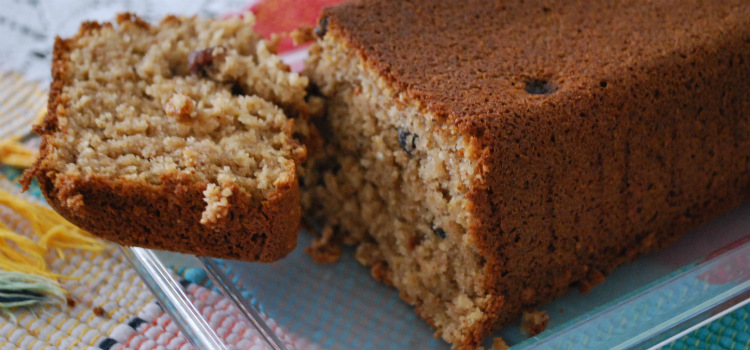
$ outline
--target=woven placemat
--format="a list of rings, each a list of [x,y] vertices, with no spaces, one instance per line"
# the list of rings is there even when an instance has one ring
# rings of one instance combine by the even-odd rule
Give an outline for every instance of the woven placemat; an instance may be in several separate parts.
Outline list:
[[[68,250],[63,258],[53,255],[47,257],[52,271],[70,278],[60,281],[67,294],[66,303],[61,305],[45,305],[33,308],[11,310],[16,320],[5,318],[0,322],[0,349],[192,349],[168,315],[162,310],[119,249],[114,244],[108,244],[103,252],[95,253],[88,251]],[[210,287],[204,271],[194,268],[175,267],[175,276],[191,301],[225,343],[237,349],[266,349],[265,343],[255,329],[249,325],[233,306],[232,302]],[[4,178],[0,178],[0,189],[42,204],[42,198],[20,193],[20,188],[15,180],[20,174],[19,170],[4,166],[3,171]],[[15,213],[0,206],[0,221],[11,224],[17,231],[30,237],[32,233],[28,225]],[[267,324],[289,349],[308,349],[311,344],[302,343],[303,347],[298,347],[295,339],[286,333],[264,314],[261,314]],[[246,291],[244,297],[252,298]]]

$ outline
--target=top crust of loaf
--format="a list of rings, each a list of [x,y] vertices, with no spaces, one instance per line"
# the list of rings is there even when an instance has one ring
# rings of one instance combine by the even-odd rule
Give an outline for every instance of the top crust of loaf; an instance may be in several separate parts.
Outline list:
[[[467,185],[473,220],[468,233],[486,262],[484,268],[488,293],[495,296],[495,303],[486,309],[488,323],[465,331],[464,338],[448,340],[462,350],[476,347],[490,330],[526,309],[565,292],[571,284],[608,271],[634,257],[672,242],[687,230],[750,198],[750,59],[750,2],[738,0],[714,1],[605,1],[571,2],[474,0],[464,1],[417,0],[403,1],[355,0],[324,10],[316,30],[321,40],[332,40],[358,53],[367,66],[384,79],[397,102],[421,108],[425,117],[447,124],[446,140],[457,135],[471,138],[479,151],[472,154],[483,179]]]
[[[690,55],[694,45],[725,41],[741,35],[747,27],[749,6],[746,1],[732,0],[705,2],[676,0],[653,2],[637,0],[566,3],[479,0],[459,1],[420,0],[412,1],[369,1],[355,0],[324,9],[317,33],[333,32],[361,51],[361,56],[396,87],[435,116],[449,121],[477,136],[501,123],[524,122],[514,111],[559,103],[583,91],[605,89],[607,84],[617,84],[617,73],[650,64],[654,59]]]
[[[182,153],[191,159],[186,169],[157,173],[158,178],[125,173],[116,176],[98,174],[95,168],[71,171],[71,165],[61,166],[59,148],[68,132],[73,102],[66,92],[66,88],[74,85],[71,52],[83,42],[104,32],[122,30],[125,37],[133,30],[159,30],[200,21],[195,18],[166,17],[158,27],[152,27],[134,14],[118,14],[116,27],[111,23],[84,22],[75,37],[65,40],[57,38],[55,42],[48,112],[43,124],[34,128],[42,137],[40,155],[35,165],[24,174],[23,183],[27,186],[34,175],[39,181],[40,187],[51,206],[71,222],[97,235],[124,245],[132,245],[234,259],[268,262],[282,258],[295,247],[301,214],[296,166],[305,160],[305,148],[292,138],[295,127],[293,119],[287,120],[282,110],[263,98],[273,101],[295,116],[307,118],[308,106],[304,100],[307,79],[289,72],[287,67],[270,55],[259,37],[253,37],[254,43],[242,44],[259,51],[253,55],[267,55],[270,67],[257,67],[280,85],[260,83],[257,91],[250,91],[261,96],[230,96],[229,92],[245,82],[240,81],[231,86],[224,84],[225,72],[186,73],[184,80],[210,80],[207,94],[216,93],[229,102],[241,117],[225,117],[241,119],[248,111],[242,108],[249,105],[248,129],[266,121],[271,124],[269,131],[258,131],[258,142],[274,142],[269,155],[251,155],[265,172],[267,167],[275,167],[278,177],[266,179],[261,176],[250,182],[258,187],[249,187],[226,167],[218,174],[198,176],[199,167],[191,168],[191,162],[201,162],[199,153],[184,149]],[[196,86],[194,81],[176,85],[174,94],[166,97],[161,118],[166,118],[176,124],[189,123],[196,118],[197,103],[180,92]],[[208,122],[222,117],[204,116]],[[228,118],[225,123],[240,123]],[[211,49],[196,46],[193,50]],[[241,86],[246,91],[254,87]],[[226,136],[207,136],[221,139]],[[257,60],[267,59],[252,55]],[[187,54],[183,59],[189,65]],[[221,55],[227,48],[221,47]]]

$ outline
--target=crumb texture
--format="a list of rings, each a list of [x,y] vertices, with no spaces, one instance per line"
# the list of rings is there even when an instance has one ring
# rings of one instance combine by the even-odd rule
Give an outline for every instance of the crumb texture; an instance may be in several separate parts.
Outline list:
[[[218,20],[169,16],[157,25],[149,25],[133,15],[123,14],[113,23],[84,23],[76,37],[56,42],[49,115],[40,129],[43,135],[42,156],[35,170],[36,174],[47,177],[57,202],[84,224],[95,221],[93,204],[106,192],[136,207],[150,205],[125,201],[132,190],[158,196],[158,202],[170,208],[182,198],[184,205],[192,205],[190,217],[169,219],[185,225],[203,225],[194,234],[202,230],[226,229],[227,225],[257,233],[256,246],[268,240],[269,232],[257,232],[277,218],[271,215],[280,201],[289,205],[298,200],[296,166],[305,161],[307,149],[293,138],[297,122],[291,117],[306,121],[309,109],[305,99],[308,79],[290,71],[252,29],[253,16]],[[163,213],[148,209],[156,221],[134,228],[144,234],[159,234],[149,231],[166,223],[164,217],[178,214],[173,210]],[[285,224],[289,231],[298,226],[299,209],[286,208],[291,223]],[[201,196],[199,203],[189,203],[185,197]],[[164,193],[171,183],[180,183],[171,193]],[[116,188],[128,188],[127,193],[117,192]],[[104,218],[114,214],[98,212]]]
[[[46,159],[64,175],[79,176],[97,175],[158,185],[165,174],[178,174],[225,189],[230,182],[262,199],[275,189],[274,182],[294,163],[295,143],[291,140],[289,120],[281,109],[269,101],[296,108],[304,105],[306,78],[287,72],[278,59],[269,52],[264,41],[249,29],[253,21],[236,19],[217,21],[192,18],[172,18],[155,27],[144,27],[128,21],[120,23],[116,29],[106,27],[90,31],[69,44],[65,79],[70,82],[61,92],[69,102],[63,116],[58,115],[60,130],[55,141],[55,153]]]
[[[360,61],[356,51],[325,40],[313,48],[306,72],[328,98],[328,118],[320,130],[328,130],[326,149],[313,159],[314,169],[304,180],[303,202],[310,213],[338,232],[337,241],[358,245],[355,257],[361,263],[371,267],[371,274],[375,279],[397,287],[402,298],[416,306],[418,312],[436,326],[441,327],[445,337],[455,339],[463,337],[463,329],[451,326],[457,321],[468,327],[486,322],[486,310],[491,309],[490,300],[498,300],[483,289],[484,279],[481,258],[472,245],[467,243],[470,224],[468,213],[469,204],[464,185],[477,180],[479,171],[472,161],[478,156],[470,139],[453,133],[445,126],[421,115],[416,107],[396,104],[397,92],[387,87],[386,82]]]
[[[542,311],[531,311],[527,312],[523,312],[521,322],[521,331],[531,336],[535,336],[543,332],[546,328],[550,320],[550,316],[546,312]]]

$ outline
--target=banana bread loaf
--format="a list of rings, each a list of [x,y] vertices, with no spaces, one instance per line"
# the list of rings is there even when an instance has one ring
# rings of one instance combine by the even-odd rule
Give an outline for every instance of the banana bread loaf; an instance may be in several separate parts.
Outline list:
[[[26,185],[35,175],[50,205],[71,222],[97,235],[119,243],[228,258],[267,262],[283,257],[295,247],[301,214],[296,166],[306,159],[306,149],[292,135],[301,124],[286,116],[304,118],[311,111],[305,99],[308,79],[290,71],[273,52],[273,46],[252,31],[253,17],[211,20],[170,16],[154,27],[131,14],[120,14],[115,23],[84,23],[75,37],[65,40],[57,39],[54,48],[53,77],[46,120],[36,129],[43,139],[37,164],[25,174]]]
[[[357,259],[371,267],[373,276],[395,286],[442,338],[460,349],[474,349],[491,330],[578,284],[585,289],[598,282],[615,267],[639,255],[671,243],[687,231],[750,198],[750,4],[746,1],[650,1],[634,0],[573,2],[523,1],[357,0],[324,10],[315,33],[320,37],[311,52],[306,74],[328,100],[328,119],[319,129],[328,140],[324,156],[316,159],[315,172],[304,179],[303,200],[313,214],[337,230],[338,240],[357,245]]]

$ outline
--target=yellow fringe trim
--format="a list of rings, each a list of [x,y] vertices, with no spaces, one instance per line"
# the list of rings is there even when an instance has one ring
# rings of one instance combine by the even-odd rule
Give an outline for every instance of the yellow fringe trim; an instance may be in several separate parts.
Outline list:
[[[11,136],[4,139],[0,140],[0,163],[24,169],[33,166],[37,153],[38,152],[25,146],[20,142],[21,136]],[[33,124],[37,125],[41,125],[47,114],[47,110],[45,105],[34,119]]]
[[[28,168],[32,166],[36,157],[36,152],[21,144],[18,140],[11,138],[0,140],[0,163],[20,168]]]
[[[0,269],[8,271],[14,271],[33,274],[50,278],[68,278],[48,270],[44,256],[51,249],[55,250],[60,257],[64,258],[63,248],[73,248],[99,252],[105,248],[104,243],[85,231],[68,222],[53,210],[31,202],[0,189],[0,204],[9,208],[20,215],[28,221],[34,233],[38,238],[38,242],[15,232],[0,221]]]

